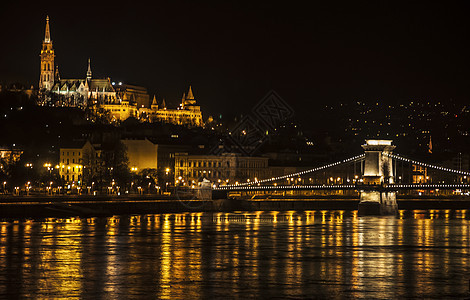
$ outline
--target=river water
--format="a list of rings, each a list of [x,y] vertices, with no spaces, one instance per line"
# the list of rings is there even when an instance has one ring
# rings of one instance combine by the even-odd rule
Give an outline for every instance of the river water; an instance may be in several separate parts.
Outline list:
[[[253,298],[378,298],[382,299],[405,298],[468,298],[470,294],[469,230],[470,210],[428,210],[424,211],[400,211],[398,217],[358,217],[356,211],[260,212],[234,213],[196,213],[114,217],[109,218],[21,220],[0,222],[0,294],[2,298],[29,298],[144,299]]]

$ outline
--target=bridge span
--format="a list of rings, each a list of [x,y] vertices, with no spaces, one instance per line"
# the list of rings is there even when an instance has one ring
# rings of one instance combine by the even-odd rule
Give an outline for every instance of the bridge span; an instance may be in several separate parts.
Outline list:
[[[362,147],[365,153],[344,160],[303,171],[285,175],[238,184],[212,186],[212,199],[227,199],[228,192],[258,192],[308,190],[341,191],[354,190],[360,193],[359,214],[364,215],[374,215],[395,214],[397,210],[396,193],[400,191],[421,190],[470,190],[470,186],[467,182],[467,175],[470,179],[470,172],[438,166],[409,159],[392,153],[395,148],[391,140],[367,140]],[[360,177],[356,175],[352,182],[345,184],[295,184],[294,179],[298,177],[298,181],[302,182],[301,178],[320,172],[326,174],[326,170],[343,166],[347,164],[359,164],[361,170]],[[421,167],[426,170],[430,169],[461,177],[461,182],[449,183],[434,177],[435,182],[427,182],[429,178],[424,178],[425,183],[404,182],[402,177],[397,173],[397,166],[401,161],[403,170],[403,163]],[[285,184],[286,179],[288,184]]]

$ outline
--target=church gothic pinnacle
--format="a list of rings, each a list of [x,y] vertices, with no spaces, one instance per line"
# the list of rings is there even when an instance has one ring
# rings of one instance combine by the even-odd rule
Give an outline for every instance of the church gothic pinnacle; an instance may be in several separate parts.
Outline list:
[[[55,75],[54,73],[55,69],[54,60],[55,56],[50,34],[49,18],[47,15],[46,20],[45,34],[40,55],[40,71],[39,90],[50,90],[54,83],[54,79]]]
[[[90,57],[88,60],[88,64],[87,77],[86,75],[87,80],[91,80],[92,78],[91,63]]]

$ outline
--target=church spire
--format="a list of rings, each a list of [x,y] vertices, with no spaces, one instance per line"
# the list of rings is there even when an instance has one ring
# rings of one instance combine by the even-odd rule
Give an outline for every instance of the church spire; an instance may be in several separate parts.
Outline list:
[[[48,17],[47,15],[46,20],[45,36],[44,41],[46,43],[50,43],[51,41],[50,36],[49,19],[49,15]]]
[[[88,64],[87,77],[86,76],[87,80],[91,80],[92,78],[91,63],[90,57],[88,60]]]
[[[158,104],[156,98],[156,97],[154,94],[153,100],[151,105],[151,109],[157,110],[158,108]]]
[[[52,42],[50,38],[49,18],[47,15],[46,20],[45,35],[43,40],[42,45],[40,56],[41,58],[40,71],[39,90],[51,90],[54,84],[54,75],[55,77],[54,70],[54,56],[55,58]]]
[[[193,91],[192,93],[191,85],[189,88],[188,94],[186,98],[188,100],[194,100]]]

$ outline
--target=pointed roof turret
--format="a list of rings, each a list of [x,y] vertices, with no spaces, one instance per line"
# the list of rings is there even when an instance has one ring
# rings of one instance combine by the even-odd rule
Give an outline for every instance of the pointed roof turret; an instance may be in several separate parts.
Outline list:
[[[49,15],[48,17],[47,15],[46,20],[45,36],[44,41],[46,43],[50,43],[51,41],[50,36],[49,19]]]
[[[154,94],[153,100],[151,105],[151,109],[156,110],[158,109],[158,104],[156,98],[156,97]]]
[[[58,65],[56,65],[55,76],[54,74],[55,80],[56,81],[60,81],[60,75]]]
[[[88,65],[87,76],[87,80],[91,80],[92,76],[91,65],[91,61],[89,57],[88,61]]]
[[[165,99],[163,99],[161,105],[162,108],[166,109],[166,106]]]
[[[196,101],[193,94],[191,86],[190,85],[187,96],[185,98],[183,95],[183,108],[187,107],[188,106],[192,106],[196,105]]]
[[[194,100],[194,98],[191,86],[189,88],[188,94],[186,98],[188,100]]]

